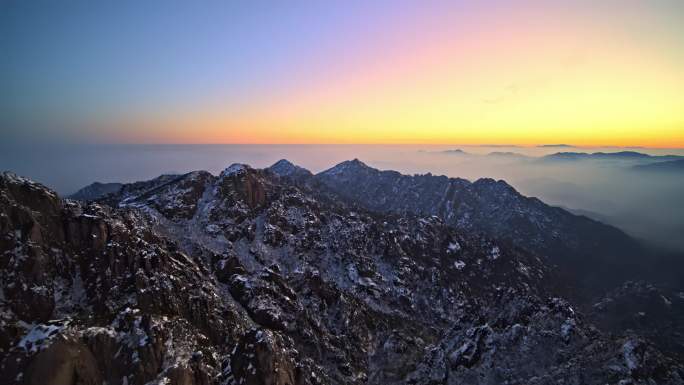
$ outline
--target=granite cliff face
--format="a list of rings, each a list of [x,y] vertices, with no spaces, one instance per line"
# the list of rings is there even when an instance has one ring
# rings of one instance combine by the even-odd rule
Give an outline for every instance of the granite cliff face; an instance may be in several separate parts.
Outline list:
[[[215,176],[203,171],[129,184],[90,203],[60,198],[46,187],[8,172],[0,175],[0,383],[5,384],[393,384],[652,384],[683,384],[684,368],[676,355],[663,351],[642,333],[616,328],[613,334],[600,330],[563,296],[566,278],[549,256],[509,239],[455,224],[439,212],[394,208],[403,201],[390,197],[385,208],[350,196],[350,188],[337,191],[330,175],[314,175],[283,161],[270,169],[258,170],[237,163]],[[504,189],[502,208],[518,193]],[[367,183],[355,187],[370,196]],[[482,191],[502,192],[486,183]]]

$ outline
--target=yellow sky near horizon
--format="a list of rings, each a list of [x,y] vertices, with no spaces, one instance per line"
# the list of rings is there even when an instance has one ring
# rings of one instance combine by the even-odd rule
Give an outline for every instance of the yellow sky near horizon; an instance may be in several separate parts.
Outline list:
[[[421,22],[398,29],[389,39],[359,45],[358,49],[341,57],[324,58],[294,74],[287,86],[229,101],[218,98],[176,110],[150,111],[111,123],[126,130],[101,130],[112,133],[111,140],[135,143],[176,143],[419,144],[499,144],[532,145],[548,143],[568,143],[585,146],[615,146],[684,147],[684,56],[672,44],[652,37],[655,32],[607,24],[601,16],[592,19],[583,14],[562,14],[565,9],[546,9],[542,17],[532,8],[516,12],[491,12],[472,23],[456,24],[447,17],[431,15]]]

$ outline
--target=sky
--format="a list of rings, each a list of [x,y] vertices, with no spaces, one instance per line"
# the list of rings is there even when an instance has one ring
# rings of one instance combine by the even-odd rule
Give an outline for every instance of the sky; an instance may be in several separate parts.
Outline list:
[[[585,146],[639,146],[684,148],[684,2],[678,0],[534,1],[249,1],[78,1],[0,0],[0,128],[4,142],[33,140],[96,143],[223,143],[518,144],[568,143]]]

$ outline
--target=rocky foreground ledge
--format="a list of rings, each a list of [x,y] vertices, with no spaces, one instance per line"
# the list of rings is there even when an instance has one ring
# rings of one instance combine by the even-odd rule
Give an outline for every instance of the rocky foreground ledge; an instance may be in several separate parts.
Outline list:
[[[203,171],[128,184],[90,204],[62,198],[42,185],[10,173],[0,174],[0,384],[185,384],[276,384],[684,384],[684,366],[656,349],[648,340],[629,333],[605,334],[596,329],[556,290],[557,272],[547,259],[510,244],[448,225],[439,217],[369,211],[310,184],[297,182],[308,174],[282,163],[273,169],[256,170],[244,165],[233,165],[217,176]]]

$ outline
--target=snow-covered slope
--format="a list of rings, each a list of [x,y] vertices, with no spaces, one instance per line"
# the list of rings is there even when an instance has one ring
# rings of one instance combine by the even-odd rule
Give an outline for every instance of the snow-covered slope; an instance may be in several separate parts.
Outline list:
[[[544,203],[538,199],[523,196],[504,181],[485,178],[473,182],[463,179],[429,174],[421,175],[404,175],[394,171],[379,171],[356,159],[341,163],[315,176],[316,182],[328,187],[331,193],[342,199],[362,205],[371,210],[388,213],[411,213],[417,215],[435,215],[456,228],[468,232],[485,234],[490,237],[507,241],[517,246],[548,257],[576,277],[581,277],[587,286],[605,289],[621,282],[640,270],[639,265],[642,261],[643,251],[639,243],[616,228]]]
[[[583,383],[682,384],[682,363],[658,351],[649,341],[631,333],[602,334],[572,304],[558,295],[558,272],[547,258],[486,235],[454,227],[438,216],[371,211],[318,190],[315,184],[294,183],[270,170],[258,170],[242,165],[230,167],[217,177],[201,171],[122,188],[119,195],[107,196],[106,203],[82,203],[61,199],[48,188],[8,173],[0,176],[0,284],[0,378],[9,383],[30,384],[298,384],[520,384]]]

